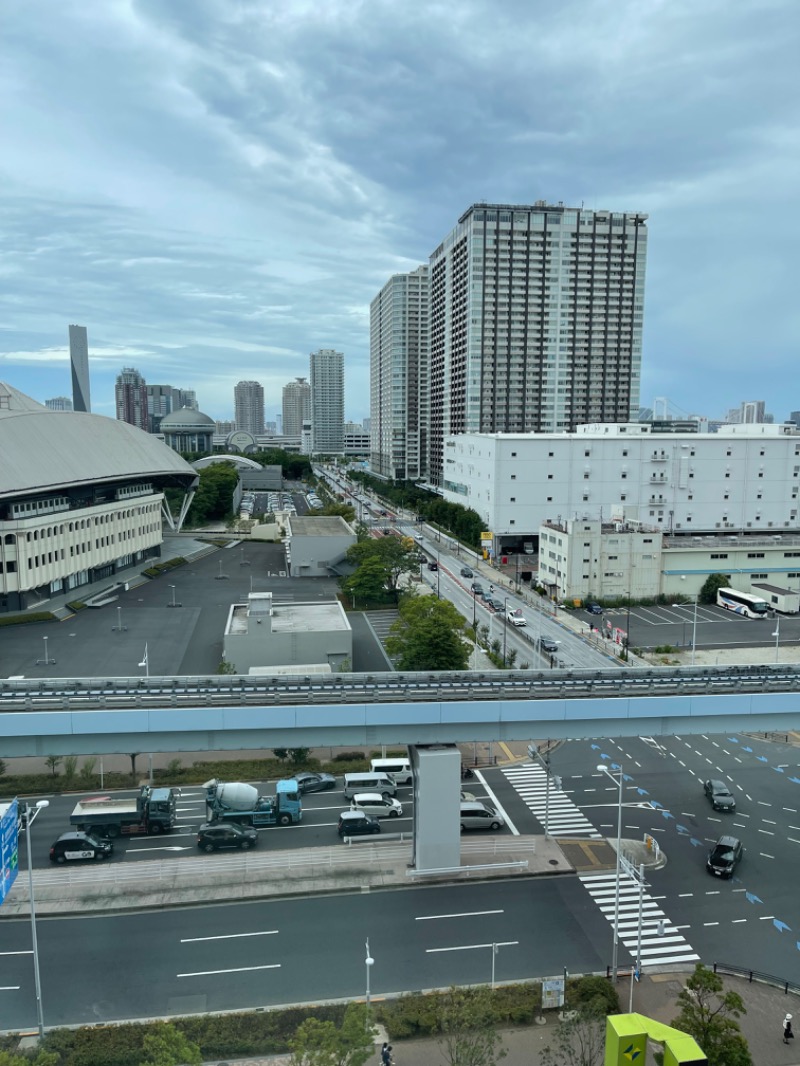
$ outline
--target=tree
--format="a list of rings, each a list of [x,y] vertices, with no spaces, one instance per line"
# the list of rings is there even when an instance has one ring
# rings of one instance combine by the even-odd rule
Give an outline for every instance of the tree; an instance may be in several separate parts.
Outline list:
[[[401,602],[399,617],[392,626],[385,646],[389,655],[397,659],[399,669],[413,671],[440,670],[466,670],[472,646],[460,637],[465,627],[464,619],[452,603],[432,596],[405,596]]]
[[[58,1066],[62,1059],[58,1053],[39,1050],[33,1058],[26,1054],[17,1054],[10,1051],[0,1050],[0,1066]]]
[[[291,763],[295,766],[302,766],[307,762],[311,749],[307,747],[299,747],[297,748],[289,749],[288,753]]]
[[[363,591],[363,587],[376,588],[379,576],[381,583],[381,599],[387,594],[397,595],[397,583],[401,574],[418,570],[416,555],[416,545],[409,547],[408,538],[404,539],[391,535],[378,538],[371,538],[359,541],[350,547],[346,556],[347,561],[356,568],[354,573],[340,580],[340,585],[345,593],[358,596],[361,589],[362,598],[366,598]],[[368,563],[368,573],[362,578],[358,572]]]
[[[199,1046],[191,1041],[171,1023],[152,1023],[148,1033],[144,1036],[143,1045],[145,1055],[140,1066],[200,1066],[203,1060]]]
[[[605,1056],[606,1028],[606,1015],[602,1010],[587,1008],[567,1013],[555,1032],[553,1045],[549,1044],[542,1049],[540,1060],[541,1066],[602,1066]]]
[[[439,1029],[442,1034],[438,1042],[443,1057],[451,1066],[493,1066],[507,1054],[503,1046],[495,1025],[492,993],[486,986],[474,988],[452,987],[441,999],[439,1009]]]
[[[0,759],[0,777],[4,776],[7,771],[7,764],[4,760]]]
[[[730,575],[726,575],[721,573],[710,574],[698,593],[698,602],[705,604],[715,604],[718,589],[729,586],[731,579]]]
[[[321,511],[315,512],[321,516],[342,516],[346,522],[351,523],[355,520],[355,509],[351,504],[333,502],[324,506]]]
[[[374,1030],[367,1025],[366,1008],[364,1004],[351,1003],[347,1008],[340,1029],[331,1021],[309,1018],[298,1027],[294,1037],[289,1040],[291,1055],[289,1061],[290,1066],[363,1066],[374,1053]]]
[[[701,964],[697,963],[694,971],[677,997],[680,1014],[671,1022],[671,1026],[692,1036],[706,1055],[709,1066],[753,1066],[747,1042],[741,1033],[741,1028],[737,1020],[746,1010],[741,996],[733,991],[725,991],[721,977]]]
[[[366,558],[353,574],[348,576],[341,581],[341,587],[353,600],[354,604],[364,604],[378,601],[385,597],[387,581],[387,572],[384,563],[376,558]]]
[[[51,772],[53,777],[57,776],[58,769],[62,761],[62,756],[54,755],[48,755],[45,760],[46,765]]]

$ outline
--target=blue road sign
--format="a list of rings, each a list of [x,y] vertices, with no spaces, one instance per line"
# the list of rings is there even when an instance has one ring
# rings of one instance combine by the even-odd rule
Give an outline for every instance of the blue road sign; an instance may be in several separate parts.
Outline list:
[[[0,906],[4,902],[17,876],[18,870],[18,829],[19,823],[18,802],[15,798],[7,807],[0,818],[0,858],[2,873],[0,880]]]

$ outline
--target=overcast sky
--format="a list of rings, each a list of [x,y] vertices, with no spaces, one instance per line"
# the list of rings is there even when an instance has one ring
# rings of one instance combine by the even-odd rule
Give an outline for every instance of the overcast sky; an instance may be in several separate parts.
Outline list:
[[[234,383],[244,378],[263,382],[268,413],[279,410],[281,386],[308,371],[308,352],[326,346],[345,352],[347,417],[368,416],[369,302],[390,275],[423,263],[468,206],[478,200],[531,204],[536,199],[651,214],[641,403],[666,395],[677,411],[720,415],[745,399],[762,399],[779,420],[800,407],[798,281],[800,157],[798,72],[800,9],[796,0],[468,0],[406,4],[376,0],[26,0],[5,6],[0,34],[0,307],[0,377],[38,400],[71,393],[66,332],[70,321],[89,327],[93,411],[113,415],[113,382],[123,366],[136,366],[149,382],[196,389],[201,410],[216,418],[232,417]]]

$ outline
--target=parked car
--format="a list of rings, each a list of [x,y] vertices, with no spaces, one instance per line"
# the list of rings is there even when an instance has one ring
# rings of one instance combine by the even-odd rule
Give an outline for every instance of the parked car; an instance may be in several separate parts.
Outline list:
[[[460,576],[467,578],[473,578],[474,574],[472,570],[468,567],[465,566],[460,568]]]
[[[49,853],[50,861],[60,864],[70,861],[91,860],[103,860],[109,857],[113,851],[113,842],[95,836],[91,833],[74,831],[62,834],[51,847]]]
[[[352,801],[354,807],[377,819],[384,818],[393,818],[401,816],[403,812],[402,804],[394,797],[385,797],[378,793],[356,793]]]
[[[742,858],[744,848],[737,838],[730,836],[721,836],[708,854],[707,863],[707,870],[714,875],[724,878],[732,877],[736,866]]]
[[[347,810],[340,814],[338,822],[338,833],[340,837],[361,835],[381,832],[381,827],[378,820],[359,810]]]
[[[336,787],[336,778],[332,775],[328,773],[308,772],[299,772],[292,777],[297,782],[298,790],[301,794],[326,790]]]
[[[469,589],[474,593],[476,597],[481,597],[483,594],[483,586],[478,581],[473,581]]]
[[[603,610],[602,606],[595,602],[587,602],[585,605],[585,610],[589,613],[595,615],[603,615]]]
[[[727,810],[732,812],[736,810],[735,798],[730,792],[727,785],[723,781],[711,779],[706,781],[703,786],[705,794],[714,810]]]
[[[505,822],[502,816],[492,807],[479,801],[467,802],[462,801],[460,805],[460,823],[462,831],[472,829],[488,829],[496,831],[504,827]]]
[[[438,563],[435,561],[429,561],[428,564],[428,571],[438,571]]]
[[[209,853],[221,848],[237,848],[241,850],[246,850],[256,845],[258,841],[258,832],[253,827],[232,822],[201,823],[197,835],[197,844],[199,849]]]
[[[487,600],[488,605],[496,612],[502,612],[504,608],[503,601],[495,598],[491,598]]]
[[[542,650],[551,654],[556,652],[559,646],[558,642],[548,637],[542,636],[539,641],[539,645]]]
[[[527,626],[527,621],[521,609],[508,607],[506,614],[506,620],[514,626],[519,627]]]

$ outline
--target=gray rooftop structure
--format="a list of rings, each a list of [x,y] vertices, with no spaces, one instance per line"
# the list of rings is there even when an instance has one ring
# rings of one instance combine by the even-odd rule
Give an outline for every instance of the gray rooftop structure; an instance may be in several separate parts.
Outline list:
[[[322,516],[312,517],[304,516],[300,517],[292,516],[290,520],[291,535],[298,536],[346,536],[354,533],[342,516]]]

